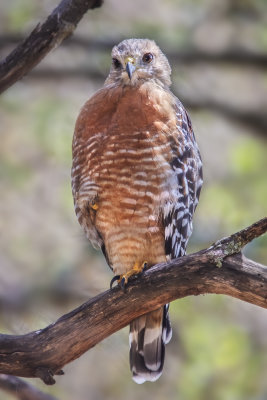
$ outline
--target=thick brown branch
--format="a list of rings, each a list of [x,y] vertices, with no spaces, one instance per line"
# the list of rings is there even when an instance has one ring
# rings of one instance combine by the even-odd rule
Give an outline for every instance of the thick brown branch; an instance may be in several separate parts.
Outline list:
[[[12,394],[15,397],[20,400],[56,400],[55,397],[40,391],[30,384],[14,376],[4,375],[6,374],[0,374],[0,388],[8,393]]]
[[[42,330],[19,336],[0,335],[0,372],[27,377],[38,377],[48,384],[54,383],[53,374],[62,374],[61,367],[78,357],[105,338],[128,324],[133,319],[173,300],[187,296],[208,293],[224,294],[267,308],[267,268],[263,266],[245,258],[240,252],[241,248],[247,243],[267,231],[267,217],[251,226],[229,237],[217,242],[208,249],[177,259],[165,264],[159,264],[146,271],[142,275],[131,280],[128,285],[125,293],[118,287],[103,293],[90,300],[71,312],[63,316],[59,320]]]
[[[73,32],[81,18],[89,10],[101,6],[103,0],[62,0],[60,3],[48,17],[42,25],[38,24],[28,37],[9,54],[0,64],[0,93],[2,92],[26,74],[43,59],[46,54],[52,49],[56,47]]]

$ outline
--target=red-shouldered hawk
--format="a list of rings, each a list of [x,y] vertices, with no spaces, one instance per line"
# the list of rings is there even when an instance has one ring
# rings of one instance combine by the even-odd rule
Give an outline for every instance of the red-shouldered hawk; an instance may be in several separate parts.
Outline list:
[[[94,246],[101,248],[109,265],[120,285],[124,288],[130,276],[141,272],[145,265],[150,266],[185,254],[186,246],[192,231],[192,217],[197,204],[202,184],[202,164],[189,116],[181,103],[169,90],[171,69],[166,57],[153,41],[145,39],[128,39],[113,48],[111,69],[103,88],[87,101],[77,119],[73,141],[72,187],[76,214],[88,238]],[[130,364],[134,379],[138,384],[147,381],[154,381],[161,375],[164,361],[165,345],[171,339],[171,329],[168,312],[168,305],[138,318],[130,323]]]

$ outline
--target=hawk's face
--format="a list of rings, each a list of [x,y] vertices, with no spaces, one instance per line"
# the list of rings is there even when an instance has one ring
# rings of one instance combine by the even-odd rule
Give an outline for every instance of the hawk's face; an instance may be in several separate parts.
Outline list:
[[[112,56],[112,63],[109,76],[106,81],[106,84],[116,83],[119,84],[135,86],[142,82],[149,80],[153,80],[164,86],[169,86],[171,83],[170,77],[171,69],[167,59],[155,43],[156,42],[146,39],[129,39],[123,41],[118,45],[113,48],[111,56]]]

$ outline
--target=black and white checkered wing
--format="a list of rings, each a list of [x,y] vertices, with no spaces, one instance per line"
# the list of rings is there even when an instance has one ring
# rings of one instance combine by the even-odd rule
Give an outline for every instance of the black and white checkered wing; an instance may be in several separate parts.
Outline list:
[[[173,184],[170,197],[163,207],[163,220],[165,231],[165,248],[166,254],[169,259],[176,258],[185,254],[187,244],[192,232],[192,221],[194,212],[198,202],[203,180],[202,177],[202,164],[200,155],[192,127],[190,119],[186,111],[181,102],[177,99],[176,104],[177,126],[177,135],[174,135],[171,146],[172,154],[171,166],[172,170],[172,180]]]

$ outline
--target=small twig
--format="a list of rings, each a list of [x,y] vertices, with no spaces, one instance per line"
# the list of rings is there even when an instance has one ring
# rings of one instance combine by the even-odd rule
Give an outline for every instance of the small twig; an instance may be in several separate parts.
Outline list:
[[[62,367],[82,354],[105,338],[127,325],[132,320],[169,302],[182,297],[207,293],[225,294],[262,307],[267,308],[267,268],[242,256],[239,250],[247,243],[267,231],[267,217],[247,228],[216,243],[208,249],[180,258],[164,264],[157,264],[129,282],[125,293],[117,287],[98,295],[71,312],[63,316],[54,323],[43,329],[22,336],[0,335],[0,372],[27,377],[38,377],[48,384],[54,384],[54,375],[62,374]],[[222,263],[222,268],[217,268],[218,260]]]
[[[103,0],[62,0],[49,16],[43,24],[38,24],[28,37],[9,54],[0,64],[0,93],[1,93],[26,74],[43,59],[48,52],[59,45],[66,38],[71,35],[80,20],[88,10],[101,6]]]
[[[56,400],[55,397],[37,390],[35,387],[24,381],[14,376],[7,375],[3,374],[0,374],[0,389],[1,389],[11,394],[20,400]]]
[[[260,236],[267,231],[267,217],[256,222],[250,226],[238,232],[220,240],[214,243],[208,250],[212,250],[211,259],[215,262],[216,266],[221,267],[224,259],[229,256],[241,252],[242,248],[256,237]]]

